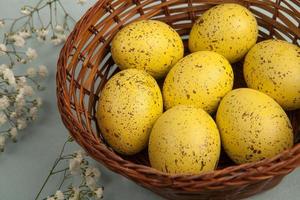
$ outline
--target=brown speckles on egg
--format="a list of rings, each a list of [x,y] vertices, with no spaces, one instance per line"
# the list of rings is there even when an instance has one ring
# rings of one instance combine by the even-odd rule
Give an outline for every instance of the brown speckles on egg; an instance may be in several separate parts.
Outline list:
[[[204,13],[196,22],[192,28],[189,40],[189,48],[191,52],[194,52],[204,50],[212,50],[221,54],[224,56],[232,63],[239,61],[248,51],[256,42],[258,34],[258,28],[256,20],[252,13],[244,7],[240,5],[236,4],[228,3],[229,4],[219,5],[214,7]]]
[[[156,78],[162,78],[178,60],[182,58],[184,52],[183,43],[178,33],[165,23],[153,20],[144,20],[140,21],[134,22],[126,26],[117,33],[112,42],[111,53],[112,51],[112,56],[116,64],[122,69],[134,68],[147,70],[146,71]]]
[[[203,18],[199,17],[199,19],[195,22],[200,25],[204,23],[204,22]]]
[[[274,156],[293,145],[293,135],[292,128],[287,126],[290,126],[290,121],[282,108],[272,99],[268,96],[258,91],[247,88],[233,90],[226,95],[221,102],[217,112],[216,119],[220,132],[223,146],[230,158],[238,164],[242,163],[259,161],[265,158],[269,158]]]
[[[156,119],[162,114],[163,107],[162,102],[162,96],[159,87],[154,78],[142,70],[128,69],[120,72],[113,76],[106,84],[100,95],[100,99],[98,104],[97,117],[98,124],[103,136],[105,139],[113,149],[120,153],[130,155],[137,153],[146,147],[151,128]]]
[[[221,98],[232,89],[233,83],[233,71],[228,61],[222,56],[216,53],[207,51],[193,53],[180,60],[170,71],[165,80],[163,88],[163,96],[166,110],[177,105],[193,105],[197,107],[202,108],[211,113],[215,111]]]
[[[281,40],[267,40],[257,44],[250,50],[245,59],[244,68],[244,75],[248,87],[264,92],[273,98],[286,110],[294,110],[300,108],[300,94],[296,92],[300,90],[299,78],[300,76],[300,58],[296,56],[299,49],[297,46]]]
[[[150,135],[149,145],[148,149],[151,166],[162,171],[173,174],[196,174],[213,170],[218,161],[220,152],[220,140],[217,127],[212,118],[203,110],[188,106],[177,106],[165,112],[162,116],[158,118],[154,126]]]

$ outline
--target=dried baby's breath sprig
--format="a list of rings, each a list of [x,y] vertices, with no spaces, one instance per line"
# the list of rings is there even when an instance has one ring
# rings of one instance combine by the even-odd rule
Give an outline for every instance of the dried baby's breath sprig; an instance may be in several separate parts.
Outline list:
[[[98,181],[100,178],[101,174],[99,170],[89,164],[87,156],[85,152],[81,150],[76,151],[71,154],[65,154],[65,148],[68,143],[73,142],[70,137],[64,144],[58,158],[57,158],[52,167],[45,181],[37,195],[35,199],[39,199],[40,196],[47,183],[52,176],[62,176],[62,180],[59,184],[57,190],[54,194],[48,196],[45,200],[80,200],[78,199],[94,200],[103,199],[103,192],[104,188],[98,185]],[[79,178],[78,184],[73,183],[75,178]],[[71,183],[67,184],[67,180],[71,180]]]
[[[67,11],[63,4],[67,0],[38,0],[35,5],[25,5],[20,8],[20,16],[15,18],[0,18],[0,71],[0,151],[4,151],[6,141],[10,138],[13,142],[17,142],[19,133],[32,121],[36,119],[39,108],[43,102],[36,92],[45,89],[42,83],[48,74],[48,70],[46,66],[42,64],[37,66],[32,66],[31,62],[38,59],[38,51],[28,45],[30,40],[35,39],[42,42],[49,42],[55,45],[61,44],[66,40],[66,36],[73,26],[75,21],[73,17]],[[21,68],[22,65],[24,73],[17,73],[16,67]],[[79,0],[77,3],[81,4],[86,1]]]

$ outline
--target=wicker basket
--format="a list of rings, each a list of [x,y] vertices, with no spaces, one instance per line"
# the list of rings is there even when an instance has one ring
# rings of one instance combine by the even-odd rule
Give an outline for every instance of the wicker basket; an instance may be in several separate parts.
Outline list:
[[[300,119],[300,110],[288,113],[293,125],[296,141],[296,145],[292,148],[271,159],[266,159],[259,162],[240,165],[234,165],[223,153],[217,170],[206,174],[190,176],[182,175],[172,176],[158,171],[150,167],[146,151],[134,156],[128,157],[117,155],[105,142],[97,126],[95,118],[95,106],[102,88],[111,75],[118,70],[112,59],[110,52],[110,43],[113,37],[120,28],[136,19],[156,19],[166,22],[178,31],[186,43],[192,24],[199,15],[216,4],[228,2],[237,2],[249,8],[255,15],[260,27],[260,40],[273,37],[287,40],[296,44],[300,45],[300,0],[243,0],[239,1],[217,0],[99,0],[80,20],[69,37],[60,54],[57,75],[57,93],[58,105],[63,122],[76,141],[96,160],[100,162],[110,169],[130,179],[164,197],[171,200],[210,199],[239,199],[247,197],[271,188],[278,184],[284,176],[293,171],[300,163],[300,144],[298,144]],[[234,66],[236,80],[235,84],[237,88],[244,84],[240,63]]]

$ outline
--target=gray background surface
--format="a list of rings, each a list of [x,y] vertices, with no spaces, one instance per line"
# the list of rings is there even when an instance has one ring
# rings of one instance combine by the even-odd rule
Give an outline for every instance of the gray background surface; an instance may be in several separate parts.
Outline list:
[[[39,63],[45,63],[49,68],[50,72],[50,76],[46,82],[47,90],[41,94],[44,100],[44,105],[39,115],[39,119],[22,133],[21,139],[17,145],[12,144],[8,144],[5,153],[0,155],[0,200],[32,200],[41,186],[53,162],[56,158],[63,143],[67,137],[67,132],[62,123],[56,106],[55,87],[55,79],[56,63],[60,47],[56,48],[50,45],[46,45],[39,49]],[[162,198],[119,175],[109,171],[99,164],[93,163],[101,168],[102,174],[101,184],[105,187],[104,200],[158,200]],[[286,177],[279,186],[267,192],[248,199],[255,200],[296,200],[300,198],[300,170],[298,169]],[[28,1],[20,0],[0,0],[0,18],[17,16],[19,12],[19,7],[25,3],[34,4],[33,0]],[[76,0],[65,0],[68,9],[77,20],[92,3],[82,6],[76,5]],[[53,193],[58,184],[57,179],[51,179],[44,193],[44,198],[48,193]],[[69,150],[78,149],[78,147],[75,143]],[[37,47],[40,43],[33,43],[33,47]]]

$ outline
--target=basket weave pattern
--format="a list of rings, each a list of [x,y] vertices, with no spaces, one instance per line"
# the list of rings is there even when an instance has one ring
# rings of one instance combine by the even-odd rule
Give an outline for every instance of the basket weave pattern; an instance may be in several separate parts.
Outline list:
[[[287,150],[273,158],[241,165],[234,165],[225,155],[221,156],[219,168],[213,172],[201,175],[187,176],[181,175],[171,176],[151,168],[145,151],[135,156],[127,157],[121,156],[116,153],[105,143],[96,123],[95,114],[98,97],[104,85],[112,74],[118,70],[112,59],[110,52],[110,42],[119,29],[134,20],[141,19],[154,19],[164,21],[178,31],[182,37],[186,46],[189,33],[193,23],[201,13],[215,5],[227,2],[237,2],[249,8],[256,16],[260,29],[259,33],[260,39],[275,38],[287,40],[300,46],[300,0],[244,0],[238,1],[222,0],[103,0],[99,0],[79,21],[70,35],[60,54],[57,71],[57,97],[59,109],[63,122],[73,137],[88,153],[92,157],[110,169],[169,199],[187,200],[191,199],[239,199],[255,194],[273,187],[286,175],[300,165],[300,144],[298,144],[300,119],[300,110],[288,113],[294,128],[296,145],[291,149]],[[235,86],[243,86],[241,63],[237,63],[234,67],[236,80]]]

